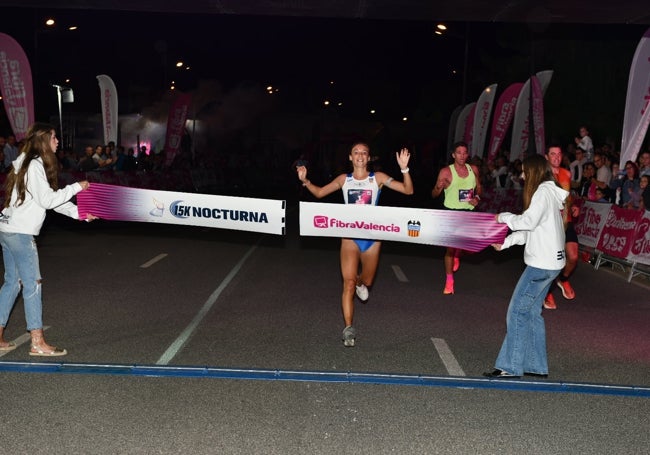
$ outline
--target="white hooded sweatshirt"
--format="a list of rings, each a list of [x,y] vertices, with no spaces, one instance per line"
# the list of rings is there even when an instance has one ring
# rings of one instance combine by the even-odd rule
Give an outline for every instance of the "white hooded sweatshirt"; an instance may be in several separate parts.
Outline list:
[[[48,182],[42,160],[38,157],[31,162],[25,175],[26,183],[25,199],[21,205],[16,206],[18,194],[15,188],[11,191],[11,204],[1,212],[0,219],[0,232],[38,235],[44,221],[47,209],[53,209],[57,212],[75,219],[79,219],[76,205],[68,201],[75,195],[83,189],[79,183],[74,183],[56,191],[51,188]],[[13,162],[13,172],[17,174],[26,156],[22,152]]]
[[[506,224],[513,232],[507,236],[501,248],[505,249],[513,245],[525,244],[524,255],[524,262],[530,266],[546,270],[561,270],[565,264],[565,232],[562,213],[566,199],[569,193],[551,181],[546,181],[541,183],[531,198],[530,206],[520,215],[505,212],[498,215],[498,221]]]

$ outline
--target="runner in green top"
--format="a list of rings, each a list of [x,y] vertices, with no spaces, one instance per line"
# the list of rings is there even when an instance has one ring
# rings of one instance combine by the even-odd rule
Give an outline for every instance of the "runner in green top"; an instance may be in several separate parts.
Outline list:
[[[474,210],[480,201],[481,187],[478,167],[466,163],[469,156],[467,143],[461,142],[456,142],[453,147],[452,157],[455,161],[450,165],[445,167],[440,170],[436,183],[432,191],[432,197],[437,198],[444,189],[444,208],[455,210]],[[453,273],[458,270],[460,263],[459,258],[462,250],[455,248],[447,248],[444,260],[446,279],[444,294],[454,294],[454,280]]]

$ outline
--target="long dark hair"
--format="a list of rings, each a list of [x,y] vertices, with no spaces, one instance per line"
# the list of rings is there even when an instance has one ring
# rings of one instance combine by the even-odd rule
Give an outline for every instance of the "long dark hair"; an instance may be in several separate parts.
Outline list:
[[[55,133],[55,129],[52,125],[45,123],[34,123],[28,130],[22,147],[20,152],[26,154],[19,169],[15,170],[11,169],[7,176],[5,184],[5,190],[6,198],[4,204],[5,209],[10,205],[12,192],[16,189],[18,197],[15,206],[19,206],[24,202],[27,189],[26,174],[30,164],[34,159],[41,158],[49,185],[54,190],[58,190],[58,172],[57,159],[55,154],[55,150],[51,150],[50,142],[52,137]]]
[[[529,207],[533,195],[541,183],[548,181],[555,181],[551,167],[547,159],[543,155],[535,154],[525,158],[522,164],[524,176],[523,201],[523,207],[525,211]]]

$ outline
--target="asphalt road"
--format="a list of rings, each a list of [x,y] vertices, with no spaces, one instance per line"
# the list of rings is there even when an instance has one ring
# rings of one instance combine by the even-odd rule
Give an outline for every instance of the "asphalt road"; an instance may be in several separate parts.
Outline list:
[[[556,289],[557,311],[545,311],[550,372],[548,380],[495,381],[480,377],[482,372],[491,369],[505,332],[505,314],[509,297],[524,266],[520,247],[499,253],[487,250],[464,257],[456,277],[456,295],[444,296],[443,248],[384,242],[379,270],[367,304],[358,304],[354,321],[358,329],[357,347],[345,349],[341,343],[340,280],[337,239],[297,238],[295,207],[290,206],[286,237],[191,227],[110,222],[72,223],[51,215],[38,241],[43,278],[44,318],[48,342],[68,349],[69,355],[56,359],[30,358],[21,299],[16,305],[5,334],[22,345],[0,358],[4,416],[0,431],[4,453],[77,453],[326,454],[333,453],[484,454],[645,453],[650,442],[647,430],[650,389],[650,280],[641,276],[628,283],[619,271],[581,263],[572,280],[578,298],[568,303]]]

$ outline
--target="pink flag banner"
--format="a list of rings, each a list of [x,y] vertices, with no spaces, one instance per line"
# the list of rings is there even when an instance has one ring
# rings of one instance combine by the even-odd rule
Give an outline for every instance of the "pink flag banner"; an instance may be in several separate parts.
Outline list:
[[[394,207],[365,205],[300,202],[300,236],[311,236],[353,238],[394,241],[460,248],[472,252],[478,252],[494,243],[502,243],[508,232],[507,225],[496,223],[494,214],[479,212]]]
[[[543,97],[543,91],[540,82],[536,76],[531,77],[532,97],[532,109],[535,145],[537,153],[544,155],[545,153],[545,129],[544,120]]]
[[[492,125],[488,150],[488,161],[494,161],[512,121],[518,97],[524,84],[522,83],[515,83],[508,86],[499,97],[494,109],[494,118]]]
[[[524,84],[521,90],[516,103],[512,130],[512,134],[510,156],[510,161],[517,159],[522,159],[528,147],[529,133],[529,119],[530,97],[530,77]]]
[[[648,29],[640,40],[634,55],[629,75],[624,115],[620,161],[622,167],[628,160],[634,161],[638,155],[650,123],[650,29]]]
[[[33,87],[31,69],[26,54],[18,42],[8,35],[0,32],[0,88],[3,98],[3,103],[15,138],[19,141],[24,138],[29,127],[34,123],[35,115],[34,110]]]
[[[605,254],[613,257],[625,259],[630,251],[637,224],[641,221],[643,213],[637,210],[631,210],[612,205],[604,225],[596,248]]]
[[[199,226],[282,235],[285,229],[285,200],[276,200],[235,197],[134,188],[96,183],[91,183],[88,189],[76,194],[79,219],[85,219],[88,212],[105,220],[113,220]]]
[[[635,228],[634,236],[628,257],[631,262],[635,262],[650,265],[650,211],[646,210],[637,224]]]
[[[170,109],[167,126],[165,141],[165,166],[170,167],[174,159],[180,148],[181,142],[185,128],[185,123],[187,118],[191,100],[191,94],[179,93],[175,99]]]
[[[471,156],[483,157],[484,153],[486,139],[494,100],[497,88],[497,84],[493,84],[483,90],[477,102],[474,115],[474,120],[472,129],[471,148]]]
[[[112,79],[106,75],[98,75],[97,78],[99,84],[103,124],[104,138],[104,143],[107,144],[112,141],[117,144],[118,134],[118,100],[116,87]]]
[[[473,114],[475,107],[476,103],[472,102],[464,106],[458,116],[454,137],[454,142],[467,141],[466,134],[468,128],[467,125],[473,122]]]

